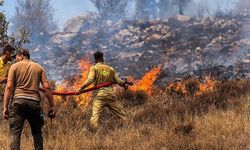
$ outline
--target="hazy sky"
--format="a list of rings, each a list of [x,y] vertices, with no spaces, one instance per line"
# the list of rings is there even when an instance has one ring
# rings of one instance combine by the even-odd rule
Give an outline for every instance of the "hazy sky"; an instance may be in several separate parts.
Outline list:
[[[66,20],[74,16],[80,15],[80,14],[91,11],[92,12],[96,10],[90,0],[52,0],[52,6],[55,8],[54,17],[60,27],[61,28],[63,24],[64,24]],[[4,4],[2,8],[0,9],[4,10],[7,18],[10,19],[14,16],[15,12],[15,8],[16,0],[4,0]]]
[[[72,17],[80,15],[83,13],[96,11],[95,7],[93,5],[90,1],[91,0],[51,0],[52,7],[54,7],[55,8],[54,17],[60,29],[62,29],[63,25],[67,19],[71,18]],[[192,13],[197,13],[196,9],[199,3],[204,3],[202,4],[210,9],[211,16],[215,10],[216,10],[218,6],[225,9],[230,8],[232,8],[234,3],[238,0],[193,0],[193,1],[195,5],[191,5],[191,7],[185,10],[187,15],[192,15]],[[7,17],[10,22],[11,23],[10,19],[14,16],[15,10],[15,5],[17,0],[5,0],[4,6],[0,9],[4,10]]]

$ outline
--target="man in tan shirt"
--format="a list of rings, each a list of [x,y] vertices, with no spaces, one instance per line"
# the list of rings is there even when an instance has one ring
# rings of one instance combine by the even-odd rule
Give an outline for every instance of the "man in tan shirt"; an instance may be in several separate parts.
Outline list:
[[[114,92],[112,87],[111,86],[109,87],[103,87],[101,88],[97,91],[95,96],[93,102],[92,114],[90,122],[91,126],[95,129],[99,126],[99,121],[100,115],[106,105],[114,114],[125,121],[127,121],[127,117],[125,112],[120,101],[119,101],[117,96]],[[87,80],[84,82],[83,86],[79,89],[78,93],[79,93],[87,87],[93,83],[96,86],[105,83],[110,82],[114,82],[125,88],[127,88],[125,81],[121,80],[118,76],[116,72],[113,68],[109,66],[104,63],[103,54],[102,52],[96,52],[94,55],[95,60],[96,64],[90,68],[90,72],[89,72]]]
[[[43,150],[43,143],[42,132],[41,130],[44,123],[42,112],[40,105],[41,99],[39,93],[39,88],[40,82],[45,90],[45,94],[49,101],[50,107],[49,112],[52,117],[55,115],[53,105],[54,107],[52,92],[51,94],[49,82],[46,77],[44,69],[38,64],[30,60],[29,59],[30,55],[27,50],[23,50],[18,52],[16,56],[17,63],[13,64],[10,68],[6,87],[4,95],[4,106],[3,115],[5,119],[9,119],[10,131],[11,139],[10,144],[12,150],[20,150],[20,141],[21,133],[23,128],[24,122],[27,119],[30,125],[34,141],[34,145],[36,150]],[[9,102],[11,98],[11,94],[13,99],[9,105]],[[8,110],[8,105],[10,106]]]

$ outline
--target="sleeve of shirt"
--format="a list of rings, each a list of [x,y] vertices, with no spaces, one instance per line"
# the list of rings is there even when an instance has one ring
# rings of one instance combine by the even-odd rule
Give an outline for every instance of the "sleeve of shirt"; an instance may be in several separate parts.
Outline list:
[[[42,68],[41,79],[42,84],[43,83],[48,82],[45,70]]]
[[[15,65],[12,65],[9,70],[8,75],[8,77],[7,81],[14,81],[15,79],[15,69],[16,69]]]
[[[116,83],[120,85],[124,85],[125,83],[118,75],[115,70],[114,73],[114,79]]]
[[[90,69],[87,79],[84,83],[83,86],[88,86],[94,82],[95,76],[95,68],[93,65]]]

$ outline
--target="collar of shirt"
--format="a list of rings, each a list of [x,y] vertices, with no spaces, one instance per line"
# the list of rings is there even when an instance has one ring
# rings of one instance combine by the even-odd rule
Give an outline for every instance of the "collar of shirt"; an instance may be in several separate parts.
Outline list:
[[[104,62],[100,62],[96,63],[96,65],[100,64],[104,64]]]

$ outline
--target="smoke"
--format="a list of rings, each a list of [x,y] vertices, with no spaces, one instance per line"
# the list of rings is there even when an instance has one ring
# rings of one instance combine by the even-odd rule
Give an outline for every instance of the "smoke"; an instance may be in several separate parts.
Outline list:
[[[97,11],[93,4],[93,3],[90,2],[90,0],[77,1],[63,0],[54,0],[52,3],[55,9],[55,15],[56,13],[55,19],[57,20],[61,30],[65,22],[69,19],[87,12],[93,12]]]
[[[222,15],[222,17],[212,21],[208,21],[209,23],[225,26],[230,23],[224,15],[230,14],[237,6],[237,0],[193,0],[186,4],[183,10],[185,16],[198,17],[199,19],[185,23],[188,27],[176,24],[171,19],[167,20],[166,18],[175,16],[179,13],[178,6],[171,3],[164,8],[165,4],[161,9],[166,9],[166,13],[159,14],[160,9],[150,9],[153,11],[157,11],[155,16],[148,21],[147,19],[141,20],[135,20],[135,0],[128,5],[127,19],[123,22],[107,21],[100,26],[96,25],[95,19],[89,19],[88,15],[94,18],[93,14],[83,15],[78,18],[71,20],[69,25],[65,27],[65,32],[56,33],[51,39],[47,45],[42,45],[40,49],[47,49],[42,55],[42,52],[37,53],[38,58],[44,55],[45,58],[40,60],[42,62],[47,59],[46,65],[51,71],[51,75],[54,79],[58,80],[68,75],[72,75],[76,74],[76,67],[71,65],[74,63],[88,51],[99,50],[105,51],[105,53],[112,65],[119,69],[123,68],[125,69],[120,71],[123,75],[127,72],[131,73],[136,77],[141,76],[144,72],[149,70],[155,65],[162,64],[161,59],[154,59],[159,58],[163,55],[161,50],[169,48],[177,53],[182,50],[184,52],[189,51],[193,52],[199,46],[202,50],[213,51],[211,50],[223,49],[225,44],[218,42],[219,47],[211,47],[212,40],[227,41],[231,42],[230,38],[238,35],[234,29],[231,33],[222,27],[220,33],[210,33],[216,29],[220,30],[215,26],[215,28],[208,27],[211,31],[206,31],[206,26],[204,29],[204,39],[197,37],[199,33],[194,26],[191,31],[192,26],[197,23],[205,26],[207,17],[210,16]],[[63,0],[66,4],[62,4],[54,0],[55,13],[60,15],[66,19],[72,16],[80,16],[79,12],[84,12],[84,4],[76,3]],[[224,53],[212,54],[211,58],[215,65],[223,65],[228,66],[233,64],[238,56],[242,58],[246,50],[239,52],[237,48],[234,55],[236,56],[234,60]],[[186,61],[190,61],[190,68],[195,70],[192,60],[187,60],[189,56],[176,55],[169,58],[177,68],[172,72],[183,71],[183,66],[187,65]],[[248,25],[244,26],[248,22],[243,22],[244,27],[249,33]],[[136,68],[131,68],[130,64],[136,63]],[[90,5],[93,7],[93,3],[85,3],[85,6]],[[58,11],[64,7],[64,11]],[[170,65],[169,61],[163,61]],[[155,1],[159,4],[160,0]],[[165,19],[163,21],[157,18]],[[61,24],[65,21],[62,21],[58,24]],[[158,52],[162,54],[158,56]],[[58,72],[63,69],[65,71]],[[91,11],[95,8],[89,9]],[[210,17],[213,19],[216,17]],[[80,21],[81,17],[83,21]]]
[[[236,4],[237,0],[208,0],[210,1],[204,0],[192,0],[187,6],[185,10],[186,15],[190,16],[201,17],[210,16],[214,16],[218,14],[219,13],[228,14],[234,11]]]
[[[153,0],[149,1],[143,0],[131,0],[127,2],[126,17],[122,16],[121,16],[120,20],[125,19],[123,18],[132,19],[155,19],[159,18],[164,19],[175,16],[180,13],[180,7],[184,15],[194,17],[201,17],[199,18],[210,16],[227,15],[235,12],[239,10],[238,9],[237,7],[241,0],[186,0]],[[98,12],[97,8],[95,11]],[[92,6],[94,6],[93,4],[92,2]],[[112,2],[112,0],[109,1]],[[120,19],[115,19],[118,20]]]

